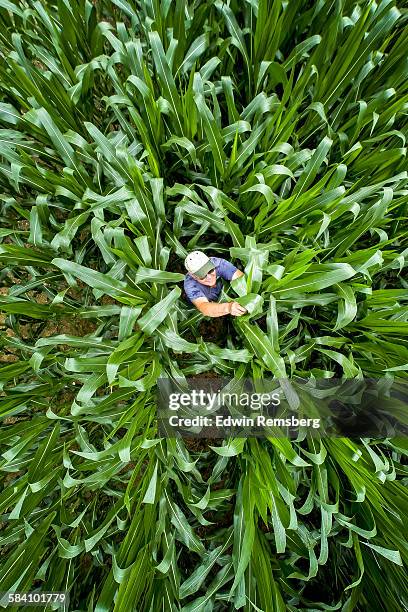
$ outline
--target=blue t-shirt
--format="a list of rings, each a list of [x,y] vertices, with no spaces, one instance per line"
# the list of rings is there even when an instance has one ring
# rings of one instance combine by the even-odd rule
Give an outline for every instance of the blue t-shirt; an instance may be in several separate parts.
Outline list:
[[[186,274],[184,282],[184,289],[188,299],[191,302],[196,299],[201,297],[205,297],[210,301],[217,301],[220,295],[222,288],[222,279],[230,281],[237,269],[233,264],[222,258],[214,257],[210,257],[211,262],[214,264],[216,273],[216,285],[213,287],[203,285],[193,278],[190,274]]]

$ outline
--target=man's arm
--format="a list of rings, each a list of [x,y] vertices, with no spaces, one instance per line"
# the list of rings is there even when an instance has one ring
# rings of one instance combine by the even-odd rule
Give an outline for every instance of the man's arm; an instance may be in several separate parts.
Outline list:
[[[206,297],[201,297],[191,301],[194,305],[203,315],[211,317],[217,317],[224,316],[228,314],[235,316],[240,316],[246,313],[246,309],[241,306],[236,302],[223,302],[225,303],[210,302]]]
[[[237,269],[233,275],[231,279],[231,281],[236,279],[242,276],[244,276],[244,274],[241,270]]]

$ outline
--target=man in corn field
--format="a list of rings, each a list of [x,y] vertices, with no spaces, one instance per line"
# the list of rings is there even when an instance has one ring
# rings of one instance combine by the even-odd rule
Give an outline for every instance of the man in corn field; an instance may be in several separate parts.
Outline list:
[[[222,279],[230,281],[240,277],[245,274],[228,261],[222,258],[216,257],[209,257],[204,253],[200,251],[193,251],[187,255],[185,262],[185,266],[188,272],[184,281],[184,289],[188,299],[200,312],[206,316],[213,317],[220,317],[229,314],[236,316],[241,316],[247,312],[246,309],[236,302],[217,302],[222,290]]]

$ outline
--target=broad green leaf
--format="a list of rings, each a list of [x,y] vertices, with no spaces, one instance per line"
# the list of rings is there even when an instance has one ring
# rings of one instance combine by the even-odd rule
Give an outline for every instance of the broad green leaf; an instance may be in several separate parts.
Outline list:
[[[147,334],[152,334],[155,329],[159,326],[170,313],[172,308],[177,301],[181,294],[181,290],[176,286],[168,295],[153,306],[141,317],[139,318],[138,323],[139,327]]]
[[[60,269],[65,273],[78,277],[82,281],[95,289],[98,289],[126,304],[137,304],[142,302],[137,292],[129,287],[123,282],[117,280],[107,274],[103,274],[94,270],[67,260],[56,258],[51,263]]]

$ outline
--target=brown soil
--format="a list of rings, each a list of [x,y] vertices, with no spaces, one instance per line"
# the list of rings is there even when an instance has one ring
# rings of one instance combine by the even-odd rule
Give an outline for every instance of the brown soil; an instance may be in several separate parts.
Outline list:
[[[4,353],[6,354],[0,354],[0,363],[13,363],[17,361],[18,361],[18,357],[15,355],[8,353]]]
[[[17,225],[18,229],[26,231],[29,231],[30,227],[30,222],[27,220],[19,220],[17,223]]]
[[[73,317],[69,318],[62,318],[55,321],[48,321],[44,329],[41,334],[42,337],[49,337],[53,335],[58,335],[62,334],[66,335],[83,336],[90,334],[95,331],[97,324],[93,321],[89,319],[82,319],[80,318]]]
[[[35,300],[36,303],[44,305],[50,303],[50,299],[49,299],[47,294],[44,292],[29,291],[27,294],[28,297]]]

